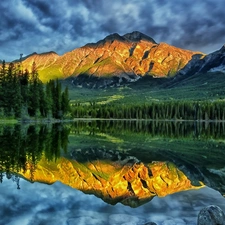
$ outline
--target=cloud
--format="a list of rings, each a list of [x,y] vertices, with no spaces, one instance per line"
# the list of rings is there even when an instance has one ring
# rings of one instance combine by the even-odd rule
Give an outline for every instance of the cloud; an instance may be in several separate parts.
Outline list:
[[[180,1],[152,0],[141,1],[135,0],[96,1],[90,0],[67,0],[63,1],[57,0],[52,1],[38,0],[13,0],[9,1],[0,1],[1,18],[0,35],[0,59],[12,60],[19,57],[19,53],[29,54],[35,51],[36,52],[56,51],[58,54],[62,54],[75,48],[80,47],[90,42],[95,42],[112,33],[124,34],[137,30],[150,36],[157,42],[165,42],[183,48],[202,51],[208,53],[219,49],[224,43],[224,38],[225,31],[224,27],[225,19],[224,12],[225,2],[222,0],[210,0],[202,1],[198,0]]]

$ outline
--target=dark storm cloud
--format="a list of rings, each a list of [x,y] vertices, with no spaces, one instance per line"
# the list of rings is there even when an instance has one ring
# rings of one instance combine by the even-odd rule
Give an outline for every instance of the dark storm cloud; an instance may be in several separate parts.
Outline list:
[[[4,0],[0,2],[1,17],[0,24],[0,59],[12,60],[16,58],[20,53],[29,54],[35,51],[40,53],[53,50],[60,54],[64,53],[89,42],[95,42],[112,33],[119,33],[120,35],[137,30],[150,36],[157,42],[166,42],[175,46],[209,53],[218,49],[224,44],[225,28],[224,30],[225,19],[224,12],[225,4],[224,0],[207,0],[203,1],[199,0],[180,1],[152,0],[141,1],[137,0],[124,0],[106,1],[100,0],[96,1],[92,0],[54,0],[50,1],[40,0]]]
[[[173,31],[177,31],[177,37],[170,34],[171,38],[171,44],[175,45],[179,47],[195,49],[196,50],[200,50],[208,52],[216,50],[221,47],[224,42],[224,37],[225,31],[224,27],[225,17],[223,11],[223,7],[225,6],[225,2],[220,1],[211,1],[207,0],[209,1],[199,2],[197,0],[195,4],[194,0],[189,6],[189,4],[185,7],[181,4],[177,4],[173,9],[175,14],[178,15],[180,14],[178,22],[177,20],[171,21],[176,25],[179,30],[171,28]]]

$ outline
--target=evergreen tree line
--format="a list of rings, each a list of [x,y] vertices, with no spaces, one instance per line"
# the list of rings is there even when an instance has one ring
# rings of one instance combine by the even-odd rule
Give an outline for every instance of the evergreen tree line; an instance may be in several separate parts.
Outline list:
[[[68,88],[62,91],[61,83],[57,80],[56,81],[50,80],[45,86],[39,78],[35,62],[33,63],[32,68],[30,73],[27,69],[22,70],[22,65],[16,66],[12,63],[7,66],[3,60],[2,66],[0,70],[0,117],[22,118],[23,119],[31,117],[44,117],[61,119],[69,110],[69,97]]]
[[[151,102],[144,104],[138,104],[134,105],[130,104],[114,104],[102,105],[94,103],[90,103],[89,105],[84,105],[77,103],[72,106],[71,113],[74,118],[86,118],[123,119],[141,119],[164,120],[204,120],[208,121],[212,120],[223,121],[225,120],[225,102],[220,100],[215,101],[175,101]]]

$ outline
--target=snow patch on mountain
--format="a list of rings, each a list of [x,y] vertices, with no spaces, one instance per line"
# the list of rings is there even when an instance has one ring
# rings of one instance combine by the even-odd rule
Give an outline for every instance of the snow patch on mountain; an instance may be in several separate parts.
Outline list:
[[[225,65],[221,65],[217,67],[215,67],[210,69],[209,72],[221,72],[225,73]]]

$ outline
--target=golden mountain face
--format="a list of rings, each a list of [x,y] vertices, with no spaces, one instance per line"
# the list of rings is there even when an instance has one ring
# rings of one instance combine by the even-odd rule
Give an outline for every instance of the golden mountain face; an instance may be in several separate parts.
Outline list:
[[[181,49],[164,43],[157,44],[153,41],[146,39],[142,39],[135,41],[126,40],[124,41],[119,38],[107,38],[95,44],[89,44],[60,56],[52,52],[44,54],[34,54],[23,61],[23,67],[30,69],[33,61],[35,61],[41,79],[44,81],[55,78],[65,78],[71,76],[77,76],[81,74],[91,75],[108,78],[108,77],[129,75],[136,76],[141,76],[150,75],[154,77],[168,77],[173,76],[189,62],[195,54],[199,54],[200,53]]]
[[[155,196],[163,197],[169,194],[186,190],[195,189],[202,187],[202,185],[197,186],[193,186],[187,176],[172,163],[168,162],[153,162],[148,164],[138,163],[124,165],[120,163],[116,162],[96,160],[82,163],[75,160],[63,158],[63,156],[54,162],[46,160],[44,157],[35,166],[28,163],[25,171],[20,171],[19,174],[32,182],[39,182],[49,184],[59,181],[64,184],[88,194],[93,194],[101,198],[106,202],[112,204],[121,203],[132,207],[136,207],[149,201]]]

